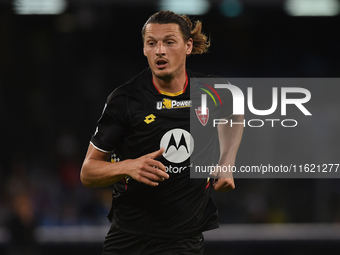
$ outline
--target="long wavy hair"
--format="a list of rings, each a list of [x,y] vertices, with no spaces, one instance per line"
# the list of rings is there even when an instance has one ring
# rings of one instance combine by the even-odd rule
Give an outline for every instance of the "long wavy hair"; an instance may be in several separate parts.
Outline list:
[[[156,13],[149,17],[149,18],[144,25],[142,29],[142,37],[144,42],[145,29],[147,25],[151,23],[162,24],[166,24],[173,23],[178,24],[182,33],[185,42],[192,38],[193,42],[193,49],[191,54],[201,54],[207,52],[210,45],[210,41],[206,35],[202,33],[202,21],[197,21],[193,24],[191,20],[185,15],[179,15],[173,12],[169,11],[161,11]]]

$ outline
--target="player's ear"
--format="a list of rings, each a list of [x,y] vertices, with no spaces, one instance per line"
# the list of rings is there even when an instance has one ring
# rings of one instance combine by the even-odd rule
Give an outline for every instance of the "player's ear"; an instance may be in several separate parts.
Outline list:
[[[187,47],[186,54],[189,55],[190,55],[192,51],[193,47],[193,39],[191,38],[187,41],[186,46]]]
[[[143,52],[144,56],[147,56],[146,53],[145,47],[143,45]]]

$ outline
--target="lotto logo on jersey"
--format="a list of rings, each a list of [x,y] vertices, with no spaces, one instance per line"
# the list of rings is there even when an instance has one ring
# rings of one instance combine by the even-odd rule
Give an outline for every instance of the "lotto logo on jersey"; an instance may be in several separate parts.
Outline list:
[[[164,134],[162,138],[160,143],[160,147],[163,147],[165,150],[163,154],[164,158],[173,163],[179,163],[183,162],[188,159],[191,155],[194,149],[194,140],[190,133],[187,131],[183,129],[176,128],[176,129],[169,130],[168,132]]]
[[[185,100],[179,101],[165,98],[162,101],[158,101],[156,105],[156,107],[158,110],[165,109],[171,109],[182,108],[191,107],[192,105],[192,101],[190,100]]]
[[[145,123],[150,124],[151,122],[155,121],[156,116],[152,114],[149,114],[151,115],[146,116],[144,120]]]

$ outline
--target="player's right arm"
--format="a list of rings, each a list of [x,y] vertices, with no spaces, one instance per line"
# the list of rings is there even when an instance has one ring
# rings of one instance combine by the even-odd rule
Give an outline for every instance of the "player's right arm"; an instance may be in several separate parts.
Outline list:
[[[101,187],[108,186],[123,179],[123,178],[127,176],[151,186],[158,186],[158,182],[169,178],[169,176],[166,172],[165,166],[160,162],[154,159],[162,155],[164,148],[136,159],[130,159],[117,162],[114,163],[108,162],[110,155],[97,149],[91,144],[90,144],[81,169],[80,178],[85,187]]]

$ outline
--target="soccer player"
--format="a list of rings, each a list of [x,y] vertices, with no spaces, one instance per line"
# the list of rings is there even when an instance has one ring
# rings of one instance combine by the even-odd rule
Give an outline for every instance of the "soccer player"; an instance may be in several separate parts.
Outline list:
[[[114,90],[108,98],[103,112],[89,146],[81,171],[81,181],[87,187],[100,187],[114,185],[112,206],[108,216],[111,222],[111,227],[104,241],[103,254],[107,255],[152,254],[203,254],[204,237],[201,232],[219,227],[217,210],[210,197],[212,189],[221,192],[235,189],[233,177],[220,178],[216,181],[199,178],[190,178],[190,156],[192,152],[190,145],[190,123],[189,119],[190,101],[190,78],[204,76],[186,69],[186,57],[192,54],[201,54],[207,51],[210,44],[205,35],[201,32],[202,22],[192,24],[189,18],[169,11],[161,11],[149,17],[142,30],[142,35],[144,46],[143,50],[149,64],[148,68],[128,82]],[[242,136],[243,124],[232,129],[226,124],[218,128],[221,154],[219,165],[234,165],[236,155]],[[172,102],[180,102],[174,108]],[[229,118],[241,118],[232,114]]]

